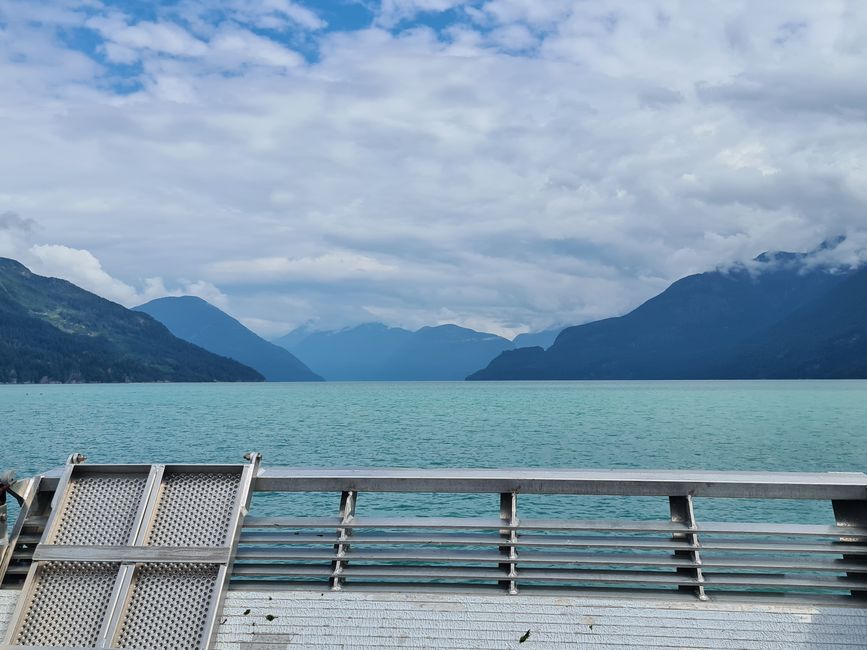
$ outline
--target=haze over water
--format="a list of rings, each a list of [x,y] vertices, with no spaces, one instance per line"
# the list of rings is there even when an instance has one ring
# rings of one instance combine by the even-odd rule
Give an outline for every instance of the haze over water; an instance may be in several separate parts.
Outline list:
[[[485,467],[628,468],[777,471],[865,471],[867,458],[867,381],[794,381],[790,382],[662,381],[654,382],[360,383],[64,385],[0,386],[0,418],[4,424],[3,467],[13,467],[21,477],[60,465],[69,453],[80,450],[94,463],[149,462],[239,462],[246,451],[262,451],[265,465],[320,467]],[[555,515],[667,517],[666,500],[523,496],[524,511]],[[766,507],[718,500],[701,504],[698,516],[759,518],[789,520],[830,518],[830,503],[768,502]],[[436,514],[494,511],[488,495],[437,497]],[[358,507],[429,508],[420,496],[390,497],[364,495]],[[295,500],[303,510],[336,509],[333,494]]]

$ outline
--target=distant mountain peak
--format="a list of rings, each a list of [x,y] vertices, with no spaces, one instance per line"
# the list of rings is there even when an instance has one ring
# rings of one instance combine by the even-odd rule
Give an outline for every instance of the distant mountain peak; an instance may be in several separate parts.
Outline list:
[[[357,325],[338,330],[314,332],[305,335],[297,329],[274,341],[291,351],[330,380],[461,380],[469,372],[488,362],[502,350],[510,348],[513,343],[494,334],[479,332],[453,324],[447,324],[423,327],[415,332],[374,322]]]
[[[175,335],[213,352],[239,361],[257,370],[269,381],[316,381],[322,379],[288,350],[263,339],[247,328],[236,319],[200,297],[194,296],[160,297],[134,309],[146,313],[164,324]]]

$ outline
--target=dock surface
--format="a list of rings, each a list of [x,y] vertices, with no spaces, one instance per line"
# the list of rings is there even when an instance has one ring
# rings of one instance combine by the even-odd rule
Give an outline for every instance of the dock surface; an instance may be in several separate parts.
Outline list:
[[[386,648],[429,648],[486,650],[548,648],[556,649],[605,648],[692,648],[761,650],[867,649],[867,608],[680,601],[634,599],[384,592],[314,592],[302,591],[270,592],[231,591],[227,594],[217,631],[215,650],[281,650],[294,647],[324,650]],[[20,592],[16,590],[0,590],[0,637],[4,634]],[[519,641],[529,631],[525,642]]]

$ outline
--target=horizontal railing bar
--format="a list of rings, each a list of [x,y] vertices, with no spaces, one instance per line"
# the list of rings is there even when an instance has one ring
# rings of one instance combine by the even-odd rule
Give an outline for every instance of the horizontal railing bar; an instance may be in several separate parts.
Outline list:
[[[327,578],[303,580],[293,580],[291,576],[279,579],[261,579],[253,578],[249,579],[233,576],[227,588],[231,591],[252,591],[269,593],[276,592],[283,592],[287,590],[322,591],[323,585],[327,585]],[[441,583],[391,583],[384,581],[373,581],[354,580],[341,587],[345,591],[386,592],[396,591],[420,593],[441,592],[455,593],[455,584]],[[474,594],[501,594],[503,589],[500,585],[492,583],[468,583],[460,586],[461,593]],[[639,591],[636,595],[643,593]]]
[[[332,551],[309,549],[277,549],[245,548],[241,547],[236,554],[237,561],[254,560],[292,561],[297,560],[318,560],[327,561],[343,559],[353,562],[366,561],[455,562],[483,562],[499,564],[504,561],[501,553],[489,551],[415,550],[371,549],[360,551],[355,550],[341,557]],[[518,564],[584,564],[679,567],[694,567],[699,565],[685,557],[626,554],[612,555],[599,554],[532,553],[521,553]]]
[[[473,546],[477,545],[510,546],[550,546],[612,548],[661,549],[688,550],[695,548],[687,542],[659,538],[633,537],[629,538],[527,535],[523,535],[515,541],[490,535],[480,535],[440,533],[423,534],[417,533],[374,533],[353,534],[352,541],[353,547],[366,544],[427,544]],[[242,532],[240,543],[277,544],[324,544],[333,545],[335,539],[324,535],[298,535],[275,531],[267,531],[259,533]]]
[[[834,577],[774,575],[749,573],[741,574],[705,574],[702,583],[686,574],[669,572],[614,570],[582,570],[535,568],[518,568],[516,575],[509,578],[518,581],[575,583],[648,584],[728,586],[833,589],[867,589],[867,580],[844,577]],[[502,580],[506,572],[500,569],[468,566],[455,566],[445,567],[420,565],[378,566],[349,564],[341,569],[339,576],[347,578],[396,578],[418,580],[452,579],[457,580]],[[325,577],[335,575],[329,565],[298,565],[241,563],[234,566],[234,575],[247,577],[292,576]]]
[[[700,564],[682,556],[629,554],[581,554],[557,552],[553,553],[523,551],[517,562],[518,566],[541,564],[636,566],[646,566],[694,568],[698,567],[728,569],[850,572],[865,571],[865,564],[839,559],[821,559],[775,558],[759,557],[703,560]],[[242,548],[237,551],[236,559],[240,561],[254,560],[285,561],[317,560],[328,561],[343,559],[356,562],[391,561],[427,562],[463,562],[502,563],[502,554],[490,551],[440,550],[435,549],[421,550],[367,549],[340,556],[332,550],[280,548]]]
[[[477,546],[554,547],[695,550],[730,552],[752,552],[809,553],[867,555],[867,544],[844,542],[811,543],[793,542],[770,542],[746,540],[717,540],[699,541],[699,545],[694,547],[686,541],[643,537],[530,535],[521,535],[515,541],[490,535],[478,535],[447,533],[394,533],[366,532],[353,534],[352,543],[354,547],[369,544],[390,544]],[[281,531],[267,531],[257,532],[243,531],[239,542],[247,544],[320,544],[333,545],[333,538],[325,535],[312,535],[294,534]]]
[[[741,534],[775,536],[867,537],[867,528],[792,524],[757,524],[733,522],[716,522],[702,523],[692,529],[681,523],[662,521],[522,519],[515,525],[496,517],[357,517],[347,523],[338,517],[247,517],[243,525],[244,529],[255,528],[350,528],[354,529],[373,528],[397,529],[401,528],[521,530],[596,531],[681,533],[726,534]]]
[[[256,576],[260,577],[283,576],[308,576],[313,577],[317,576],[326,577],[331,577],[332,571],[330,564],[314,565],[300,565],[239,563],[234,563],[232,571],[233,576]]]
[[[864,499],[867,494],[867,473],[708,472],[696,471],[624,470],[480,469],[320,469],[275,467],[261,469],[254,483],[255,491],[316,492],[419,492],[442,493],[495,493],[612,495],[627,496],[679,496],[741,498],[845,500]]]
[[[702,534],[739,534],[777,536],[803,536],[826,537],[867,537],[867,528],[826,525],[792,524],[772,524],[764,523],[758,524],[734,522],[700,522],[695,531]]]
[[[354,528],[424,528],[447,529],[484,529],[497,530],[510,527],[507,521],[494,517],[453,517],[449,518],[425,517],[357,517],[344,523],[340,517],[246,517],[243,528]]]
[[[823,553],[867,555],[867,545],[844,542],[812,543],[772,543],[756,542],[745,540],[699,540],[699,549],[706,551],[753,552],[763,552],[768,551],[786,553]]]
[[[695,579],[685,574],[679,574],[674,572],[658,573],[646,571],[603,571],[597,570],[575,571],[554,571],[546,569],[518,569],[515,580],[548,580],[565,582],[574,581],[644,584],[693,585],[698,583]],[[423,566],[373,567],[348,565],[344,571],[345,577],[401,577],[410,578],[422,576],[433,579],[444,578],[487,579],[502,579],[504,571],[492,569],[488,570],[471,567],[427,567]]]
[[[841,559],[829,559],[771,558],[744,558],[736,557],[729,559],[716,559],[703,556],[701,564],[704,568],[749,569],[783,570],[800,571],[834,571],[839,572],[864,570],[865,565],[855,561],[849,561]]]
[[[336,517],[247,517],[243,528],[342,528],[363,529],[368,528],[389,529],[412,528],[417,529],[530,530],[650,532],[670,533],[675,532],[690,532],[691,528],[674,522],[614,520],[572,520],[538,519],[520,520],[517,524],[495,517],[357,517],[347,523]]]
[[[725,574],[704,572],[705,581],[708,586],[721,585],[744,586],[823,588],[846,589],[867,589],[867,580],[847,577],[817,577],[800,575],[794,576],[775,576],[767,574],[762,575],[745,573],[741,574]]]

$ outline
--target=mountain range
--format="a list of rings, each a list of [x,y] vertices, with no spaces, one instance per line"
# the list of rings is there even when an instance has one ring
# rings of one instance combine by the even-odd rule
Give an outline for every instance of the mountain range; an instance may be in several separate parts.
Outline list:
[[[547,351],[538,346],[503,352],[483,369],[467,377],[472,380],[575,379],[685,379],[830,378],[867,377],[867,268],[842,270],[812,265],[807,254],[767,253],[756,258],[753,265],[687,276],[627,314],[564,329]]]
[[[163,324],[176,336],[216,354],[228,357],[255,369],[269,381],[322,381],[322,377],[313,372],[293,354],[284,348],[264,340],[235,319],[203,299],[193,296],[159,298],[134,308],[135,311],[146,313]]]
[[[260,373],[236,361],[212,353],[172,335],[167,328],[146,314],[132,311],[80,288],[66,281],[37,275],[15,260],[0,257],[0,383],[204,381],[262,381]]]
[[[255,334],[238,321],[202,299],[189,296],[156,299],[131,311],[62,280],[35,275],[15,260],[0,258],[0,382],[257,381],[379,380],[672,379],[867,378],[867,269],[824,267],[807,253],[764,253],[750,264],[687,276],[627,314],[562,329],[520,335],[513,340],[455,325],[427,326],[415,331],[373,323],[328,332],[301,327],[271,343]]]
[[[370,323],[335,331],[313,331],[301,328],[273,341],[287,348],[328,380],[361,380],[384,381],[462,380],[470,373],[485,365],[502,351],[513,347],[513,342],[499,336],[453,325],[426,327],[413,331],[377,323]]]

